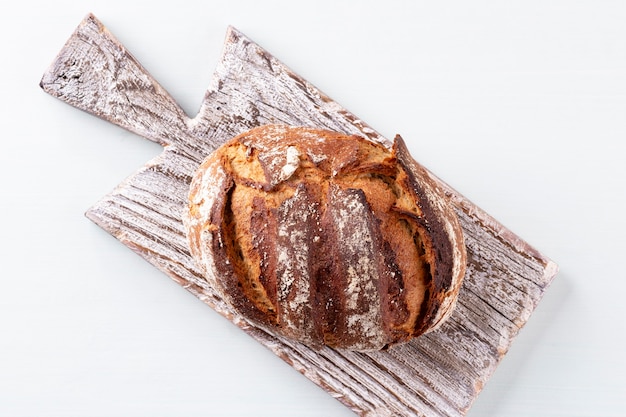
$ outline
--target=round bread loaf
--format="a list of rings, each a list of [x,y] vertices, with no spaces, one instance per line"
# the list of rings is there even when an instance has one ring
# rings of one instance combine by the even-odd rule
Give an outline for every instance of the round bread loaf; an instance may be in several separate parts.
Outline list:
[[[253,324],[316,348],[326,345],[334,348],[363,351],[383,349],[434,329],[453,309],[465,270],[465,247],[456,215],[426,171],[411,158],[401,138],[397,136],[392,150],[361,137],[308,128],[266,125],[251,130],[232,139],[213,152],[199,167],[190,187],[188,211],[184,219],[192,255],[212,286],[232,307]]]

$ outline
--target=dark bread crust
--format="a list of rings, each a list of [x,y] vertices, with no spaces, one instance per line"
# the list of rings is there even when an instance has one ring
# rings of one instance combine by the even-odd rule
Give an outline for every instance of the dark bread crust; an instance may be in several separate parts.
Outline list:
[[[451,312],[464,274],[465,252],[461,231],[455,215],[427,171],[411,158],[401,138],[397,137],[392,151],[360,137],[313,129],[270,125],[253,129],[231,140],[210,155],[199,168],[190,188],[189,210],[185,219],[192,254],[212,285],[237,311],[254,324],[314,347],[326,346],[354,350],[378,350],[410,339],[433,329]]]
[[[430,235],[436,257],[436,261],[431,275],[432,281],[429,290],[428,302],[423,305],[423,313],[418,326],[415,330],[416,334],[421,334],[438,326],[451,313],[457,298],[465,272],[466,256],[462,231],[455,213],[448,205],[443,194],[424,167],[417,163],[411,156],[402,138],[398,134],[394,140],[395,151],[400,164],[404,166],[408,175],[407,185],[413,188],[423,212],[422,223]]]

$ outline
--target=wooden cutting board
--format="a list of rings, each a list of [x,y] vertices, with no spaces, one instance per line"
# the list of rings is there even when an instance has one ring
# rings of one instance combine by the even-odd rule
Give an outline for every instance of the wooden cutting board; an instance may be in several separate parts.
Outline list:
[[[455,312],[439,330],[384,352],[365,353],[343,352],[327,349],[317,352],[297,343],[274,336],[248,324],[220,299],[199,272],[190,256],[181,219],[192,175],[202,160],[224,141],[255,126],[271,123],[310,126],[361,135],[386,144],[390,142],[235,29],[228,29],[222,56],[197,116],[190,119],[168,94],[93,15],[88,15],[67,42],[41,81],[42,88],[51,95],[162,145],[163,152],[140,169],[87,212],[89,218],[268,348],[331,395],[362,416],[460,416],[464,415],[509,348],[513,339],[526,322],[557,272],[556,265],[442,181],[435,178],[455,207],[464,231],[468,255],[467,273]]]

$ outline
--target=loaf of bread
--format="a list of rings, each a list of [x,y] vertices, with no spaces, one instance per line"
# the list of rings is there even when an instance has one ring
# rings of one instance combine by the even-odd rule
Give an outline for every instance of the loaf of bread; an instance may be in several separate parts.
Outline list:
[[[392,150],[361,137],[308,128],[267,125],[250,130],[225,143],[201,164],[190,186],[188,211],[184,219],[192,255],[212,286],[237,311],[252,324],[316,348],[324,346],[359,351],[379,350],[411,339],[437,327],[452,312],[465,270],[465,247],[457,217],[426,171],[411,158],[401,138],[397,136]]]

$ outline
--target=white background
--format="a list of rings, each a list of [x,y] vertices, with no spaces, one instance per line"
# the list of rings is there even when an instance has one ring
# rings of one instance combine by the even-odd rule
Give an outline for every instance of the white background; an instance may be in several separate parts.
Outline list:
[[[93,12],[192,116],[197,111],[218,58],[227,25],[233,25],[387,137],[401,132],[417,160],[560,265],[561,271],[468,416],[623,416],[626,411],[625,299],[626,171],[626,3],[622,1],[444,1],[440,2],[242,1],[54,1],[2,2],[0,17],[1,74],[0,227],[2,239],[0,283],[0,416],[351,416],[350,411],[84,217],[83,212],[159,151],[158,146],[60,102],[39,90],[38,80],[86,13]]]

